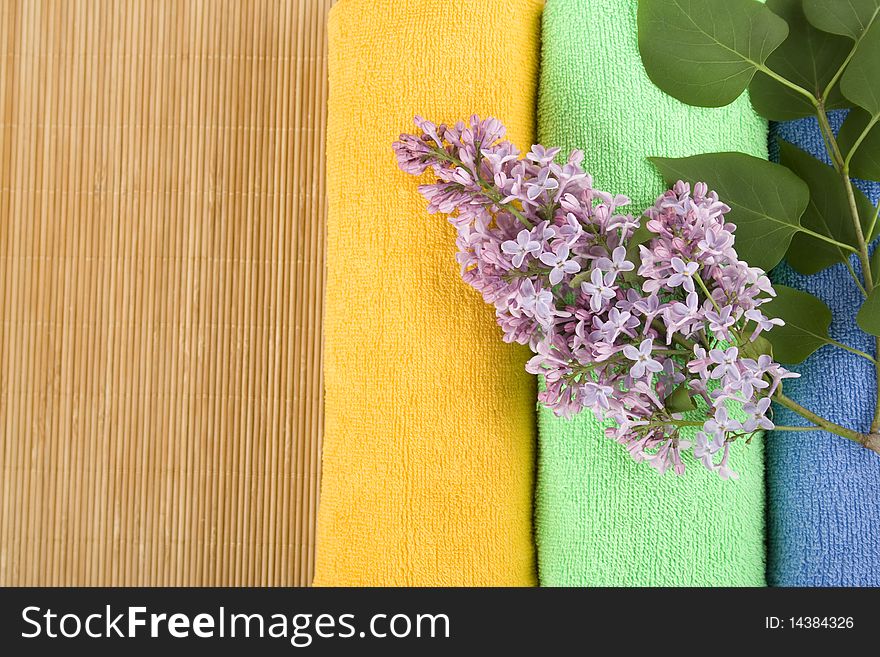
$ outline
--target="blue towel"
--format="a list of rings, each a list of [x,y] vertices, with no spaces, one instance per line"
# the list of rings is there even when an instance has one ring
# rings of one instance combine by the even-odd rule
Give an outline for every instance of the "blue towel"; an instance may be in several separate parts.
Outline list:
[[[773,586],[880,586],[880,457],[849,440],[823,432],[772,432],[767,441],[768,527],[769,535],[768,582]],[[876,399],[876,382],[873,368],[867,360],[833,346],[824,346],[802,364],[791,368],[801,373],[803,378],[786,382],[786,393],[808,408],[840,424],[863,431],[869,430]],[[802,276],[783,263],[772,272],[773,281],[813,293],[832,309],[834,319],[829,332],[834,339],[874,355],[874,339],[859,330],[854,319],[863,299],[842,263],[811,276]],[[816,119],[807,119],[770,125],[770,159],[778,160],[777,135],[829,163]],[[776,423],[782,425],[805,424],[803,418],[783,408],[776,407]],[[876,204],[880,196],[880,183],[856,181],[857,186]],[[846,112],[833,112],[829,117],[836,132],[845,117]],[[853,255],[853,265],[860,274],[858,259]]]

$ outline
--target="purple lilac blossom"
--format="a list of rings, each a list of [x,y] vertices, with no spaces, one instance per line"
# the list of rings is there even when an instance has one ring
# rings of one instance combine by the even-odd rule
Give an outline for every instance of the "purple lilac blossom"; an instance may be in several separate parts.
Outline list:
[[[696,461],[725,479],[737,477],[728,463],[731,443],[756,431],[773,429],[770,399],[784,378],[795,377],[759,349],[758,335],[783,323],[765,316],[760,307],[775,295],[766,273],[738,259],[734,246],[735,226],[723,219],[729,208],[703,183],[691,186],[681,181],[659,197],[640,220],[625,212],[629,199],[592,188],[592,179],[581,167],[583,153],[574,150],[562,164],[555,160],[560,150],[536,145],[523,157],[513,144],[504,140],[505,130],[499,120],[474,117],[447,127],[416,117],[417,134],[405,134],[393,145],[401,170],[417,176],[431,168],[437,180],[419,187],[431,213],[445,213],[457,230],[458,259],[464,280],[493,305],[506,341],[529,345],[534,354],[525,368],[544,377],[545,385],[538,399],[563,417],[589,409],[601,420],[611,422],[606,435],[624,446],[635,461],[646,461],[660,472],[684,473],[683,451],[690,450]],[[673,402],[675,392],[683,390],[709,407],[698,420],[687,419]],[[652,236],[634,252],[629,243],[642,222]],[[728,404],[740,405],[746,417],[742,423],[729,416]],[[682,427],[698,427],[693,442],[680,436]]]

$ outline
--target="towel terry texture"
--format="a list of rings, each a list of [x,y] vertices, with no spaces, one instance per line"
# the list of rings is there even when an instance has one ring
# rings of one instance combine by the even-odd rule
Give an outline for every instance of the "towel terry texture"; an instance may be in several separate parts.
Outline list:
[[[661,476],[645,464],[635,464],[622,447],[604,437],[601,426],[588,411],[571,420],[559,419],[543,408],[539,412],[539,456],[536,521],[540,582],[550,586],[579,585],[763,585],[765,581],[765,518],[763,444],[759,437],[750,445],[737,444],[732,459],[740,480],[724,482],[691,459],[682,478],[669,473]],[[595,187],[633,198],[633,213],[643,211],[666,187],[646,158],[650,155],[683,156],[704,152],[737,150],[766,158],[767,124],[752,111],[745,96],[727,108],[704,109],[685,106],[653,86],[643,69],[637,46],[636,0],[548,0],[544,14],[538,139],[544,144],[585,150],[585,169],[593,174]]]
[[[880,457],[845,439],[825,432],[772,432],[767,441],[768,521],[769,542],[768,581],[773,586],[880,586],[880,462]],[[876,382],[873,368],[867,360],[835,347],[825,346],[793,370],[800,372],[803,377],[786,383],[786,393],[806,407],[831,420],[862,431],[869,430],[876,401]],[[834,318],[829,333],[835,340],[874,355],[874,340],[858,328],[854,320],[863,299],[842,263],[811,276],[802,276],[783,264],[771,272],[774,281],[813,293],[830,307]],[[776,124],[771,127],[771,155],[776,156],[776,135],[829,162],[815,118]],[[804,419],[782,407],[776,407],[776,420],[778,424],[804,425]],[[855,181],[875,205],[880,199],[880,183]],[[830,115],[833,128],[837,131],[847,112],[835,112]],[[859,262],[854,256],[853,265],[860,274]]]
[[[391,145],[401,132],[413,132],[413,114],[448,123],[476,113],[501,118],[517,146],[527,149],[534,139],[534,110],[538,74],[541,1],[530,0],[344,0],[333,8],[329,22],[328,231],[324,374],[327,395],[315,585],[536,585],[532,517],[535,447],[535,380],[524,371],[528,349],[503,343],[491,306],[461,281],[455,257],[455,232],[443,216],[429,216],[416,188],[419,181],[397,169]]]

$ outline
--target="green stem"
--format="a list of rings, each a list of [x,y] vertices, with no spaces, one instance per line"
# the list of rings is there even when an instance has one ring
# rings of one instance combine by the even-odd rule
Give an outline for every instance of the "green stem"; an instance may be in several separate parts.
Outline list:
[[[683,347],[688,351],[688,355],[693,354],[694,343],[688,340],[682,336],[676,333],[672,337],[673,342]],[[661,337],[664,333],[666,328],[661,319],[655,318],[652,322],[652,327],[656,329]]]
[[[848,251],[855,254],[859,253],[858,249],[855,248],[850,245],[837,241],[830,237],[816,232],[802,226],[799,226],[798,230],[815,238],[824,241],[837,247]]]
[[[862,227],[857,205],[853,186],[849,174],[849,155],[845,159],[841,154],[823,106],[820,102],[816,110],[822,132],[826,134],[831,147],[831,155],[845,187],[851,217],[859,248],[859,258],[861,263],[864,282],[864,289],[869,296],[875,287],[871,269],[868,247]],[[875,405],[875,410],[871,426],[872,435],[880,431],[880,362],[872,358],[875,368],[875,379],[877,390]],[[876,337],[875,342],[875,352],[880,354],[880,337]],[[880,445],[880,440],[873,438],[871,448],[876,445]],[[861,355],[867,355],[862,352],[845,347],[850,351]],[[836,344],[843,347],[841,343]],[[854,149],[850,150],[851,155]]]
[[[867,298],[868,294],[858,277],[853,267],[848,258],[844,259],[844,263],[852,279],[855,283],[863,297]]]
[[[848,170],[852,158],[858,148],[867,137],[869,132],[880,119],[880,114],[879,114],[870,120],[866,127],[850,148],[844,160],[844,168]]]
[[[823,105],[818,102],[816,106],[817,111],[816,113],[820,128],[828,146],[829,154],[836,169],[840,172],[843,164],[843,158],[838,146],[832,129]]]
[[[847,345],[830,338],[826,338],[829,343],[839,348],[843,349],[868,360],[875,365],[879,362],[869,354],[863,351],[850,347]]]
[[[877,404],[871,426],[871,433],[877,433],[880,429],[880,364],[875,363],[875,372],[876,376],[875,379],[878,392]],[[875,352],[880,354],[880,337],[875,337]]]
[[[880,204],[879,202],[876,208],[875,207],[874,215],[870,223],[868,233],[869,236],[873,235],[875,230],[878,219],[880,216]]]
[[[702,427],[705,423],[698,421],[675,420],[670,418],[671,419],[666,419],[656,422],[651,422],[646,425],[647,427],[671,425],[678,427]]]
[[[684,358],[693,358],[694,354],[690,351],[687,351],[683,349],[654,349],[653,352],[661,355],[668,356],[678,356]]]
[[[841,174],[844,180],[857,239],[859,246],[859,257],[862,265],[865,290],[870,294],[874,287],[873,275],[870,266],[870,257],[868,251],[868,246],[863,232],[855,198],[853,186],[849,176],[848,168],[844,167]]]
[[[819,102],[813,93],[788,80],[782,76],[773,71],[765,65],[755,62],[751,62],[756,65],[758,70],[764,73],[781,84],[785,86],[808,99],[812,105],[816,106]]]
[[[479,173],[479,167],[475,172],[477,181],[484,193],[495,205],[506,210],[516,217],[526,228],[531,229],[535,226],[519,209],[510,204],[502,203],[503,198],[493,185],[483,180]],[[449,155],[446,151],[438,148],[431,149],[439,159],[442,159],[461,167],[467,169],[464,163],[459,159]]]
[[[772,399],[783,406],[797,413],[810,421],[817,426],[827,431],[851,440],[861,445],[866,446],[869,441],[869,436],[844,427],[828,420],[812,412],[786,396],[779,391],[773,395]]]
[[[720,314],[721,310],[714,298],[712,296],[699,273],[698,271],[695,277],[705,295],[712,303],[715,308],[716,312]]]

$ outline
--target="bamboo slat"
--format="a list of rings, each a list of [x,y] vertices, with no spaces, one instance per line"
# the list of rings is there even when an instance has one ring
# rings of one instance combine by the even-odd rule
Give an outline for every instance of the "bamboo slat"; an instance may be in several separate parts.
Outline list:
[[[331,0],[0,0],[0,573],[1,585],[306,585],[312,577],[321,434],[321,330],[325,205],[323,173],[326,84],[325,23]]]

